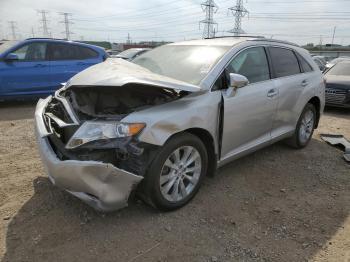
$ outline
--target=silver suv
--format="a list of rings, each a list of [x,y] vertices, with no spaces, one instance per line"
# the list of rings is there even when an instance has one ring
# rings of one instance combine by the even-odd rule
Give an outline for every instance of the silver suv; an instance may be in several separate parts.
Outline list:
[[[190,41],[161,46],[138,57],[132,63],[121,59],[109,59],[78,74],[53,96],[39,101],[35,113],[37,136],[41,155],[51,181],[99,210],[108,211],[126,207],[130,193],[134,191],[146,202],[162,210],[171,210],[181,207],[191,200],[197,192],[204,177],[213,174],[218,167],[274,142],[284,139],[295,148],[303,148],[308,144],[318,123],[325,104],[325,89],[322,74],[306,50],[287,42],[258,38],[232,37]]]

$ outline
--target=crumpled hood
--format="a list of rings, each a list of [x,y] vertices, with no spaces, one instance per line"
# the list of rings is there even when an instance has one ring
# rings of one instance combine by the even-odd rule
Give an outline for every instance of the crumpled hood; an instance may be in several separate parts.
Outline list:
[[[77,74],[71,79],[66,87],[67,89],[71,86],[122,86],[126,84],[142,84],[162,87],[163,88],[167,88],[192,92],[197,92],[201,90],[199,86],[194,85],[181,81],[154,73],[140,66],[122,59],[109,58],[104,62],[93,66]]]

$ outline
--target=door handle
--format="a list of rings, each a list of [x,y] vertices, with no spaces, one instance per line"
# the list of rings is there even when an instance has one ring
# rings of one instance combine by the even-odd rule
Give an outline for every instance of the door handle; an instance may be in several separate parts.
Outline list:
[[[301,86],[304,87],[308,85],[308,81],[307,80],[303,80],[301,83]]]
[[[82,62],[77,62],[77,65],[86,65],[86,63]]]
[[[36,64],[34,67],[40,68],[45,67],[47,66],[43,64]]]
[[[277,89],[270,89],[267,94],[267,97],[272,98],[278,95],[278,93]]]

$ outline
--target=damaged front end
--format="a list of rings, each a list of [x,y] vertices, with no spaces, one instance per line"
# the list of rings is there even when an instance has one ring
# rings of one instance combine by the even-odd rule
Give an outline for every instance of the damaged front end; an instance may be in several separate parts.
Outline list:
[[[187,95],[189,91],[178,91],[173,89],[156,87],[151,85],[139,84],[127,84],[123,86],[70,86],[59,91],[52,97],[39,101],[35,112],[37,134],[41,156],[51,180],[54,184],[68,191],[97,209],[104,211],[116,210],[126,206],[130,193],[143,178],[150,163],[160,146],[139,141],[138,137],[147,123],[124,123],[123,119],[132,113],[179,99]]]

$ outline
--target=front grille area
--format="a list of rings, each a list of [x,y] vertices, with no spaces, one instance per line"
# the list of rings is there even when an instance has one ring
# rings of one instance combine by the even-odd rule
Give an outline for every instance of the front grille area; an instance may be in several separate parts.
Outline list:
[[[347,91],[346,90],[338,89],[326,88],[325,92],[326,102],[326,103],[331,104],[342,104],[345,102],[346,96]]]

